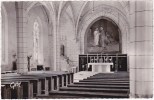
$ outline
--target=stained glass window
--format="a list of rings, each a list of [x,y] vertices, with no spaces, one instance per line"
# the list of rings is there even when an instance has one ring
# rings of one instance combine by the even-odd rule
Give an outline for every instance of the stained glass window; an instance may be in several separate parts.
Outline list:
[[[33,37],[34,41],[33,39],[33,44],[34,48],[33,46],[34,54],[33,52],[34,56],[34,60],[37,62],[38,62],[38,58],[39,48],[39,37],[40,33],[38,20],[35,20],[33,26]]]

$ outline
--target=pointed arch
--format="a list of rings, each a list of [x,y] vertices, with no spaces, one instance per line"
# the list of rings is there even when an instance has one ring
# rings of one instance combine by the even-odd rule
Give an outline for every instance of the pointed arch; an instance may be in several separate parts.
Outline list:
[[[87,15],[83,17],[82,22],[80,26],[79,33],[78,35],[81,40],[80,41],[80,52],[84,54],[84,36],[86,32],[87,29],[92,22],[98,18],[102,16],[105,17],[112,19],[117,25],[119,28],[121,32],[122,49],[122,53],[127,53],[127,34],[129,33],[128,31],[129,25],[128,21],[118,9],[117,11],[114,7],[114,10],[112,6],[112,9],[111,7],[106,5],[107,6],[103,6],[103,8],[98,8],[96,12],[94,12],[90,17],[87,13]],[[109,11],[111,12],[108,12]]]
[[[76,30],[75,28],[76,32],[77,36],[76,35],[77,39],[78,41],[79,35],[79,29],[81,25],[79,25],[80,22],[81,16],[85,8],[88,3],[89,2],[91,1],[85,1],[85,2],[82,7],[78,16],[78,18],[76,24]],[[120,8],[119,10],[118,8],[114,6],[102,4],[105,6],[110,6],[110,7],[115,9],[119,12],[124,16],[126,14],[122,12]],[[128,13],[128,11],[126,11],[125,6],[123,4],[122,5],[120,1],[116,2],[120,4],[123,9],[124,7],[124,11]],[[128,18],[128,16],[125,16],[126,21]],[[85,15],[83,16],[82,17],[87,16]],[[103,1],[102,0],[102,2],[103,2]],[[100,7],[101,7],[101,6],[100,5]],[[127,23],[128,23],[128,22],[127,21]]]
[[[24,9],[27,19],[32,16],[29,16],[28,14],[32,15],[29,13],[34,10],[32,9],[36,10],[36,7],[41,7],[42,10],[40,11],[43,11],[43,15],[39,15],[39,16],[43,16],[45,17],[45,23],[43,19],[43,22],[42,20],[41,17],[39,18],[37,18],[39,22],[39,23],[42,27],[42,31],[40,35],[43,35],[43,38],[39,38],[42,39],[39,41],[44,41],[40,43],[40,48],[41,46],[39,53],[40,51],[39,55],[40,53],[39,60],[40,58],[39,63],[39,64],[44,63],[48,66],[50,66],[50,70],[54,70],[54,66],[56,66],[55,61],[56,57],[55,53],[56,55],[56,33],[57,35],[56,30],[57,32],[56,27],[57,29],[56,15],[55,8],[53,2],[47,2],[41,1],[43,2],[28,2],[28,4],[25,4]],[[49,51],[48,49],[46,53],[44,47],[48,45],[51,45],[50,46]],[[29,52],[32,52],[32,48],[29,48]],[[44,39],[44,37],[47,37],[48,35],[48,39]],[[46,19],[47,17],[48,21],[46,23]],[[31,63],[35,65],[35,62],[33,62]],[[43,45],[45,42],[47,45]],[[42,22],[42,23],[41,24],[41,20]],[[35,17],[37,17],[36,15]],[[50,63],[49,61],[50,59]]]
[[[85,2],[82,6],[79,12],[79,14],[77,18],[77,21],[75,27],[76,39],[77,40],[78,27],[78,26],[80,19],[82,13],[85,7],[89,1],[85,1]]]
[[[57,20],[59,25],[60,16],[62,11],[63,5],[65,5],[66,2],[62,1],[61,1],[59,6],[58,13],[58,19]]]
[[[44,7],[49,18],[49,23],[50,23],[54,22],[56,17],[55,16],[56,14],[53,3],[52,2],[48,3],[49,2],[45,2],[41,1],[43,2],[40,1],[36,2],[31,2],[30,4],[26,4],[28,5],[23,8],[27,11],[26,12],[27,15],[31,8],[32,9],[34,7],[41,5],[43,5],[43,7]]]

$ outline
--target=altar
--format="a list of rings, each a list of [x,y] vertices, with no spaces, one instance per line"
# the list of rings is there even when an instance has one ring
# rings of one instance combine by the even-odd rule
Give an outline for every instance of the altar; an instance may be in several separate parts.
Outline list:
[[[80,55],[79,56],[79,71],[87,71],[85,70],[96,72],[111,72],[124,71],[128,71],[127,62],[127,54],[82,54]]]
[[[113,66],[113,63],[88,63],[88,68],[92,67],[92,72],[96,72],[107,73],[111,72],[111,66]]]

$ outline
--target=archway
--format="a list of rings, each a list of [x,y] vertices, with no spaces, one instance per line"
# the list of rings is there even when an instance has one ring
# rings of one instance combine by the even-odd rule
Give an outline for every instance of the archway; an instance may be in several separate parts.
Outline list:
[[[49,21],[49,32],[48,37],[49,35],[49,40],[50,44],[49,44],[51,48],[50,47],[50,51],[51,55],[50,53],[51,58],[50,56],[51,61],[54,61],[51,63],[52,69],[50,70],[56,70],[57,64],[56,60],[54,59],[57,59],[57,54],[60,52],[58,52],[56,47],[57,45],[56,40],[57,42],[57,33],[56,35],[57,31],[56,13],[55,8],[56,8],[54,4],[52,3],[54,2],[47,3],[49,2],[41,2],[37,1],[39,2],[33,2],[29,4],[28,3],[25,9],[26,9],[26,15],[28,15],[29,11],[34,7],[40,5],[43,7],[48,17]]]
[[[79,64],[79,69],[80,71],[85,70],[81,68],[88,68],[89,71],[90,66],[87,64],[91,63],[95,63],[100,62],[99,58],[103,58],[103,60],[102,62],[106,61],[106,57],[112,56],[112,59],[113,57],[111,64],[112,62],[114,67],[113,71],[128,71],[128,67],[126,66],[130,66],[127,63],[127,55],[126,55],[128,52],[128,38],[127,34],[129,33],[128,28],[129,30],[129,25],[128,20],[124,13],[120,11],[116,8],[112,6],[104,5],[102,5],[95,8],[94,11],[90,11],[90,10],[83,16],[80,19],[79,25],[78,28],[78,38],[80,41],[80,49]],[[99,55],[98,52],[90,52],[90,54],[89,55],[89,51],[85,50],[87,49],[87,44],[85,38],[87,38],[88,29],[89,30],[94,23],[102,19],[103,19],[110,23],[115,27],[116,27],[116,30],[119,35],[118,37],[119,39],[119,49],[111,51],[112,55],[109,55],[108,56],[109,52],[103,52],[103,56],[102,54],[102,50],[99,51]],[[125,58],[124,60],[119,60],[115,59],[119,56],[120,59],[121,59],[120,56],[124,56]],[[117,52],[112,52],[115,51]],[[92,57],[93,55],[93,59]],[[105,53],[107,54],[104,54]]]
[[[52,24],[54,24],[49,21],[53,21],[50,19],[50,15],[47,9],[44,5],[40,3],[37,3],[31,7],[32,8],[28,10],[27,15],[28,15],[27,17],[28,21],[27,26],[28,33],[27,34],[27,44],[29,45],[27,49],[28,58],[29,56],[30,58],[30,66],[29,64],[31,70],[36,70],[36,67],[39,66],[43,66],[44,70],[46,68],[48,70],[53,70],[52,65],[53,65],[51,61],[53,61],[53,50],[52,52],[51,47],[53,47],[53,39],[52,32],[53,34],[52,28],[53,30]]]
[[[104,18],[111,19],[110,21],[115,23],[118,27],[120,31],[121,41],[122,45],[121,43],[121,53],[125,53],[126,54],[128,50],[128,46],[127,43],[128,45],[127,41],[128,43],[128,38],[127,34],[130,32],[128,30],[129,26],[128,19],[126,17],[122,12],[115,8],[111,6],[103,5],[100,6],[95,8],[95,9],[91,14],[91,11],[90,11],[86,14],[80,18],[80,21],[78,27],[78,38],[80,41],[80,54],[84,54],[85,46],[84,42],[85,36],[87,30],[90,26],[93,23],[98,20],[102,18],[102,17]]]
[[[109,18],[105,17],[98,17],[98,18],[91,22],[86,31],[84,38],[84,44],[85,42],[84,49],[84,54],[101,54],[99,53],[103,54],[105,53],[110,54],[117,53],[121,53],[122,50],[121,45],[122,45],[121,38],[121,32],[118,26],[114,21]],[[98,29],[98,31],[95,30]]]

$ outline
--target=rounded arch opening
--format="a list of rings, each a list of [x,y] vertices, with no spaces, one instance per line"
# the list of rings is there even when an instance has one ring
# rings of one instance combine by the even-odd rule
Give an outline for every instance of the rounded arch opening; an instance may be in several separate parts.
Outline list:
[[[88,26],[85,32],[84,39],[84,54],[109,54],[122,53],[122,40],[121,31],[119,27],[120,26],[116,24],[113,20],[109,18],[104,16],[101,16],[97,18],[92,21]]]

